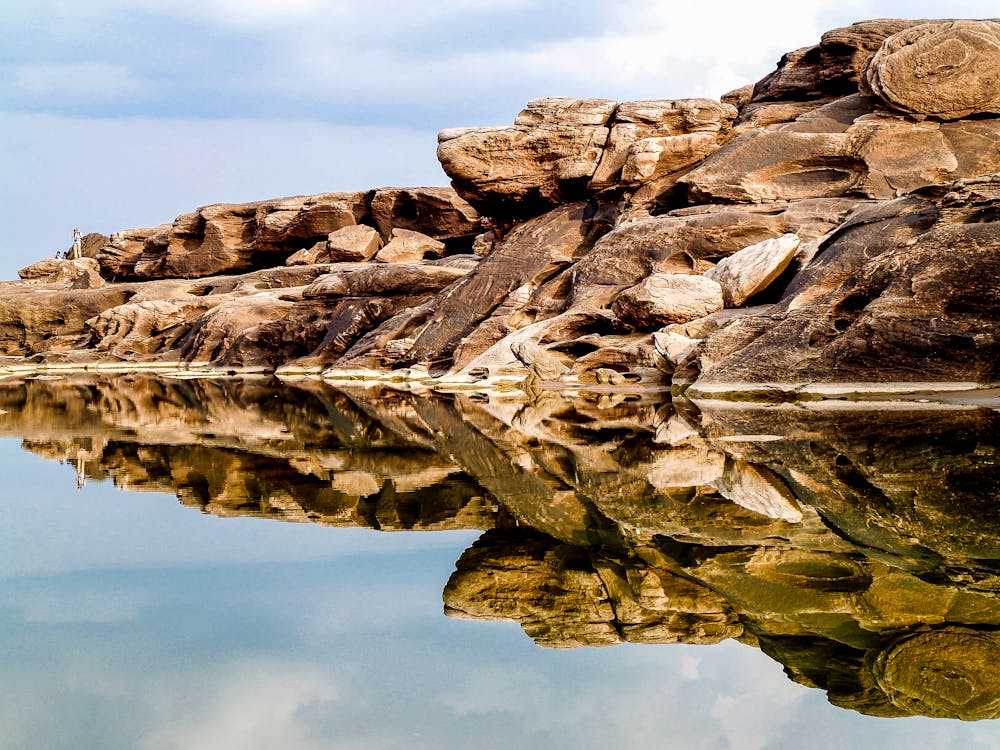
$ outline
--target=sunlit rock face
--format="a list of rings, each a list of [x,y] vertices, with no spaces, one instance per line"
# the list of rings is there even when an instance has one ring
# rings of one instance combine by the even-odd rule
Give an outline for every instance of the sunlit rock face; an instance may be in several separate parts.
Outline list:
[[[521,383],[688,384],[736,394],[762,382],[790,392],[803,383],[970,381],[984,386],[996,381],[997,272],[994,258],[1000,165],[999,21],[875,19],[826,32],[816,45],[787,53],[770,75],[715,100],[705,98],[629,100],[554,97],[531,100],[509,126],[442,130],[436,154],[453,187],[390,187],[204,206],[161,226],[86,236],[81,260],[47,259],[23,269],[23,279],[0,286],[0,369],[139,364],[154,369],[324,374],[329,379],[417,380],[439,390]],[[372,286],[342,284],[345,273],[382,278]],[[405,274],[381,276],[380,266],[406,266]],[[712,281],[720,283],[726,315],[720,315]],[[443,280],[441,268],[463,271]]]

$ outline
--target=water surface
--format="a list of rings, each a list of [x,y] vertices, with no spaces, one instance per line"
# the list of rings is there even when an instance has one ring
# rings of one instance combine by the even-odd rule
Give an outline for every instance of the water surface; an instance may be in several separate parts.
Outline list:
[[[657,396],[544,394],[528,398],[436,397],[389,391],[340,391],[315,382],[189,381],[133,377],[106,379],[0,381],[0,458],[4,471],[0,533],[0,748],[351,748],[454,747],[595,748],[624,743],[643,748],[997,747],[1000,741],[994,660],[1000,647],[996,565],[1000,552],[996,412],[987,407],[927,402],[891,409],[774,407],[702,408]]]

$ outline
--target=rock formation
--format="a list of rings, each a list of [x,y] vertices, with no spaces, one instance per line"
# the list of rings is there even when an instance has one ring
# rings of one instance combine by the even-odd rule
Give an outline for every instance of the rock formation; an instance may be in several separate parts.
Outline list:
[[[163,226],[87,236],[82,260],[44,260],[21,271],[22,281],[4,283],[0,327],[0,365],[12,371],[100,367],[310,373],[335,378],[397,380],[433,387],[489,388],[501,382],[657,383],[715,393],[828,384],[830,392],[874,382],[991,384],[997,379],[1000,267],[996,264],[1000,189],[1000,24],[996,21],[912,21],[881,19],[827,32],[816,46],[789,52],[768,77],[716,100],[700,99],[634,101],[553,98],[532,101],[510,126],[442,131],[437,156],[455,188],[385,188],[202,207]]]

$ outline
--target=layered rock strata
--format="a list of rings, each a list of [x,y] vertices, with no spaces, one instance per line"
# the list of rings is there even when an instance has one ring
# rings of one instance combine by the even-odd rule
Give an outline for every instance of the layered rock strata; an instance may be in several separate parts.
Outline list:
[[[771,75],[720,100],[698,99],[633,101],[553,98],[531,101],[510,126],[443,131],[437,154],[453,188],[386,188],[203,207],[164,226],[89,237],[82,260],[47,260],[22,270],[22,281],[3,284],[0,349],[9,368],[98,366],[278,371],[418,382],[435,387],[485,388],[502,382],[673,383],[719,393],[766,382],[788,392],[815,382],[844,386],[883,381],[992,383],[997,380],[1000,269],[996,262],[1000,173],[1000,23],[993,21],[913,21],[881,19],[827,32],[818,45],[786,54]],[[352,273],[379,280],[368,286],[343,282]]]

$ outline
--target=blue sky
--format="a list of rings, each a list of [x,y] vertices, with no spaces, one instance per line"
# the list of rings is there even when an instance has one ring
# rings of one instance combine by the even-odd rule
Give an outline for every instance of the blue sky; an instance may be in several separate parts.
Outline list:
[[[782,52],[816,42],[824,30],[873,16],[932,17],[941,14],[941,3],[864,0],[808,0],[762,4],[727,2],[480,0],[439,0],[432,4],[354,0],[6,0],[0,38],[0,226],[0,277],[13,278],[18,267],[68,246],[71,227],[104,232],[165,222],[197,205],[394,184],[447,184],[434,156],[436,131],[446,127],[508,124],[526,101],[539,96],[598,96],[622,100],[717,95],[769,72]],[[955,17],[995,17],[996,0],[950,2],[946,12]]]

